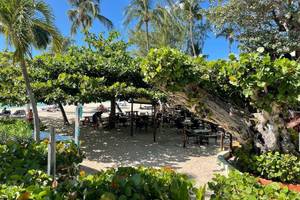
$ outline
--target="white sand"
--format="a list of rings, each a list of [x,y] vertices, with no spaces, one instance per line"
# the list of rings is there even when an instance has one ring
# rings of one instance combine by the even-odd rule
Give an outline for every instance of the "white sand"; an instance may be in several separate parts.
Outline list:
[[[101,129],[96,131],[89,127],[83,127],[81,130],[82,149],[86,154],[86,158],[82,164],[83,168],[90,172],[97,170],[101,170],[109,167],[126,166],[136,166],[141,165],[155,167],[171,167],[178,171],[186,174],[193,179],[194,179],[197,185],[202,185],[210,181],[214,173],[223,173],[217,162],[217,154],[219,150],[219,145],[212,142],[209,146],[201,146],[189,144],[185,150],[182,146],[182,140],[181,135],[178,135],[177,130],[173,128],[163,128],[158,134],[157,142],[154,144],[151,129],[147,132],[144,130],[137,131],[132,138],[129,133],[129,128],[122,128],[118,132],[117,130],[109,132]],[[45,125],[49,126],[54,124],[58,133],[65,133],[71,135],[73,134],[75,106],[64,106],[66,113],[72,125],[68,127],[63,125],[61,111],[51,112],[44,111],[39,108],[39,115]],[[100,104],[93,103],[84,105],[83,112],[83,116],[91,116]],[[140,110],[140,104],[135,104],[133,109],[143,112],[147,112],[144,110]],[[128,102],[126,107],[122,106],[123,111],[130,111],[130,105]],[[109,101],[103,104],[107,107],[110,107]],[[109,115],[105,112],[104,117]],[[151,109],[147,111],[151,114]],[[13,111],[20,108],[14,108]]]
[[[82,164],[82,165],[95,170],[101,170],[108,167],[129,166],[138,166],[140,165],[152,167],[170,167],[179,172],[187,174],[190,178],[194,179],[198,186],[205,184],[212,178],[214,173],[220,173],[222,171],[217,162],[217,154],[219,149],[218,145],[211,144],[208,146],[201,146],[189,144],[187,148],[182,148],[182,143],[181,136],[177,133],[176,129],[162,129],[158,136],[156,144],[153,141],[151,129],[147,132],[143,131],[136,132],[132,138],[129,133],[129,128],[121,131],[116,131],[110,132],[101,130],[86,132],[82,134],[82,148],[86,154],[86,158]]]

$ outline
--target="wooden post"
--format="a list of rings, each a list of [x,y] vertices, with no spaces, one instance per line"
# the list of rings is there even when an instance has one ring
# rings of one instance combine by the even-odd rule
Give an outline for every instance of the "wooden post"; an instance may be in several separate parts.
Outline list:
[[[221,135],[220,148],[222,152],[224,149],[224,136],[225,134],[223,130],[221,133]]]
[[[232,154],[233,148],[233,141],[232,134],[229,134],[230,142],[230,154]]]
[[[51,176],[55,177],[56,171],[56,141],[54,127],[51,127],[49,136],[48,151],[48,160],[47,171],[49,176]]]
[[[79,148],[80,143],[79,145],[80,128],[80,116],[82,112],[82,109],[81,104],[79,104],[76,106],[75,115],[75,143]]]
[[[153,136],[153,141],[156,142],[156,136],[157,130],[156,115],[157,111],[156,110],[157,106],[156,108],[156,104],[153,104],[154,111],[153,122],[154,127]]]
[[[130,101],[132,101],[131,104],[131,108],[130,121],[130,132],[132,137],[133,135],[133,99]]]

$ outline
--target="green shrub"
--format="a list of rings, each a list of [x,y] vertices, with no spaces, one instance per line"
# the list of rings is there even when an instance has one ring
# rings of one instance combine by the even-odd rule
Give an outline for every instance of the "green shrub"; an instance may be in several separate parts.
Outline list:
[[[239,170],[244,172],[248,172],[261,177],[272,180],[281,182],[292,183],[300,183],[300,158],[291,154],[282,154],[278,152],[272,152],[264,153],[260,155],[251,155],[251,153],[243,151],[242,148],[235,153],[236,158],[235,159],[235,164]]]
[[[290,154],[280,154],[279,152],[271,153],[273,152],[269,152],[258,156],[254,156],[255,161],[256,165],[256,173],[265,178],[277,181],[291,183],[300,183],[300,158]]]
[[[32,141],[24,141],[20,143],[13,141],[8,141],[6,144],[0,145],[0,156],[1,160],[0,165],[0,183],[11,184],[15,184],[24,183],[24,179],[28,174],[28,170],[39,170],[46,171],[47,163],[47,140],[40,143],[37,143],[31,140]],[[74,143],[70,142],[58,142],[56,146],[57,156],[57,167],[58,173],[66,174],[75,169],[77,169],[73,166],[81,162],[82,162],[83,155],[79,152],[77,147]]]
[[[16,199],[32,199],[36,200],[45,199],[54,199],[58,200],[71,199],[81,199],[92,200],[96,199],[105,200],[146,200],[150,199],[173,200],[186,200],[193,199],[204,200],[205,187],[199,188],[200,189],[195,188],[192,182],[188,179],[186,175],[179,174],[170,169],[136,168],[127,167],[129,168],[110,169],[106,171],[103,171],[95,175],[91,175],[85,176],[83,172],[75,179],[69,179],[62,182],[59,182],[57,187],[50,186],[51,180],[48,176],[41,172],[32,170],[31,173],[32,181],[31,185],[20,186],[0,185],[0,199],[5,199],[9,200]]]
[[[31,185],[27,187],[20,186],[16,186],[0,185],[0,199],[7,200],[17,200],[15,199],[22,200],[30,200],[28,199],[37,200],[52,200],[54,199],[59,200],[59,198],[56,198],[55,194],[51,188],[50,186]]]
[[[185,175],[176,173],[172,170],[168,168],[166,169],[158,169],[139,167],[140,168],[123,167],[116,169],[110,169],[99,173],[95,175],[79,176],[75,184],[74,181],[66,182],[59,187],[63,190],[58,191],[67,199],[71,196],[76,199],[91,199],[89,200],[98,199],[113,199],[127,200],[159,199],[186,200],[194,198],[203,199],[204,188],[199,189],[195,188],[192,181]]]
[[[32,136],[32,130],[30,124],[23,120],[15,119],[1,119],[0,122],[0,143],[3,144],[10,140],[17,141],[30,139]]]
[[[230,172],[228,177],[221,175],[217,175],[213,178],[212,182],[208,183],[209,187],[213,192],[211,196],[211,200],[238,200],[242,199],[249,200],[267,200],[271,199],[282,200],[300,200],[300,194],[289,190],[286,188],[280,188],[279,184],[275,183],[270,184],[266,186],[263,186],[258,183],[256,178],[246,173],[241,173],[237,171]]]

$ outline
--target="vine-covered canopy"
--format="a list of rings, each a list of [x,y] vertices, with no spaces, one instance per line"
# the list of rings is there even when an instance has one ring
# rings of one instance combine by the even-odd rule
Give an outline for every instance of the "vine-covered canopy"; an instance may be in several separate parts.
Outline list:
[[[29,72],[33,89],[38,100],[49,104],[61,102],[70,104],[77,103],[85,103],[109,100],[113,97],[126,100],[132,98],[145,97],[155,101],[163,97],[163,95],[152,88],[149,84],[145,83],[138,64],[138,60],[131,57],[127,50],[127,44],[123,41],[117,40],[118,34],[113,31],[106,40],[103,35],[97,36],[93,34],[89,34],[86,40],[89,47],[81,47],[73,46],[67,52],[59,54],[45,54],[34,58],[30,63],[31,67]],[[26,102],[25,92],[25,88],[21,78],[21,73],[19,67],[13,67],[14,64],[3,53],[1,56],[1,67],[0,71],[1,77],[1,90],[4,92],[0,99],[2,103],[19,104]]]

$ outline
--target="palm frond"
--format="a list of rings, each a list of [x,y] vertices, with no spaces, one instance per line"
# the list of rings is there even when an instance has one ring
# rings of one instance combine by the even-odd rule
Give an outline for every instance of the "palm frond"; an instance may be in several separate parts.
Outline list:
[[[35,7],[37,12],[40,12],[37,14],[43,16],[44,20],[48,22],[46,23],[53,23],[54,19],[54,16],[52,10],[48,4],[47,5],[44,1],[38,0],[40,1],[35,1]]]
[[[96,16],[99,21],[106,27],[109,29],[112,29],[113,27],[113,25],[112,21],[111,21],[107,18],[102,15],[98,15]]]

